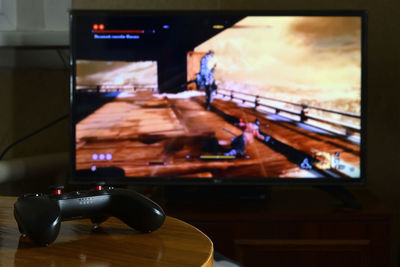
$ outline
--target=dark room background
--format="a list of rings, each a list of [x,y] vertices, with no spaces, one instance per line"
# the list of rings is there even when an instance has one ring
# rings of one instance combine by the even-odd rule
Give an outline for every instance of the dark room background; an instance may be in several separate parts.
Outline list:
[[[385,205],[391,210],[393,215],[392,236],[392,262],[394,267],[398,265],[400,238],[400,158],[400,103],[400,0],[324,0],[291,0],[186,0],[108,1],[104,0],[90,1],[80,1],[76,0],[72,2],[72,9],[150,9],[175,10],[179,9],[202,10],[216,9],[233,10],[237,9],[262,10],[368,10],[367,97],[368,106],[367,111],[367,188]],[[37,68],[23,63],[29,56],[29,48],[22,51],[18,49],[0,48],[2,56],[9,50],[15,55],[15,68],[0,68],[0,150],[12,141],[69,112],[69,73],[63,64]],[[11,159],[58,152],[67,152],[69,148],[69,121],[64,121],[17,146],[6,155],[5,159]],[[20,188],[21,184],[2,184],[0,188],[0,194],[18,191],[16,187]],[[55,178],[47,177],[34,183],[47,185]],[[56,58],[58,51],[53,51]]]

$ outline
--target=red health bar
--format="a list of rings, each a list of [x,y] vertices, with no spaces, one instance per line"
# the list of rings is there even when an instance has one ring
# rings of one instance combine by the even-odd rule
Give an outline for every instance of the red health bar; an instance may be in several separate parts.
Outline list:
[[[110,34],[114,33],[118,34],[143,34],[144,32],[144,30],[94,30],[91,32],[99,34]]]
[[[167,164],[166,163],[161,161],[140,162],[135,162],[128,161],[124,162],[97,162],[93,165],[98,165],[96,166],[103,165],[108,165],[112,166],[121,165],[127,166],[125,165],[145,166],[154,165],[159,165],[163,166]]]

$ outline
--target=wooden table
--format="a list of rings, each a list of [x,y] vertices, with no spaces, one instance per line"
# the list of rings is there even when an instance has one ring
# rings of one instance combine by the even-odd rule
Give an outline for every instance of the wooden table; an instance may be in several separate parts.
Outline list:
[[[17,201],[15,197],[0,197],[0,266],[95,266],[99,267],[104,266],[212,266],[213,258],[213,245],[210,239],[196,228],[175,218],[167,217],[163,226],[155,232],[148,234],[142,234],[134,231],[116,218],[112,217],[102,224],[98,230],[94,231],[91,222],[87,220],[81,220],[62,222],[60,233],[56,241],[47,247],[37,247],[26,237],[20,237],[16,222],[13,215],[13,203]]]

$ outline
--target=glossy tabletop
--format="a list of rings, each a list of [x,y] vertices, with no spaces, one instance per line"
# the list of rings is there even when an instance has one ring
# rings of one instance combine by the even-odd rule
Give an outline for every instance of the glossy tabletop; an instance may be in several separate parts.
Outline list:
[[[107,266],[212,266],[213,254],[213,245],[209,238],[193,226],[174,218],[167,216],[164,225],[154,233],[144,234],[136,232],[117,219],[112,217],[102,224],[99,229],[94,230],[90,220],[81,220],[62,222],[59,235],[55,242],[47,247],[37,247],[26,237],[21,237],[15,220],[13,216],[13,205],[16,200],[16,197],[0,197],[0,266],[94,266],[98,267]]]

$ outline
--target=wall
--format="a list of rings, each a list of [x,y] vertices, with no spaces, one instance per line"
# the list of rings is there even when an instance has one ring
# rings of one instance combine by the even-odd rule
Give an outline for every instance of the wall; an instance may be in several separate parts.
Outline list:
[[[69,74],[64,63],[56,50],[50,49],[0,48],[0,119],[1,123],[0,132],[0,154],[6,146],[18,139],[32,132],[69,112]],[[4,159],[17,159],[41,155],[45,155],[68,151],[69,124],[67,119],[15,146],[5,155]],[[5,183],[0,185],[0,194],[12,193],[19,194],[23,192],[40,191],[54,183],[54,169],[52,174],[40,173],[46,176],[34,179],[26,179],[22,182]],[[17,170],[29,173],[36,170],[26,166],[27,170]],[[44,162],[51,161],[53,157],[47,157]],[[66,175],[66,168],[63,168],[64,178]]]
[[[398,100],[400,96],[400,33],[400,1],[396,0],[367,1],[357,0],[331,0],[327,1],[307,0],[292,1],[288,0],[253,1],[249,0],[188,0],[108,1],[104,0],[90,1],[80,1],[76,0],[72,2],[72,7],[78,9],[208,9],[224,9],[307,10],[311,9],[320,10],[329,10],[365,9],[369,11],[368,50],[368,77],[367,81],[368,89],[368,135],[367,158],[368,188],[380,198],[393,212],[394,217],[393,226],[393,264],[398,256],[398,244],[400,240],[400,197],[398,193],[400,186],[400,173],[398,167],[400,160],[400,145],[398,141],[400,122],[400,110]],[[68,85],[67,72],[62,70],[52,70],[48,71],[35,69],[21,70],[17,68],[0,72],[0,120],[2,124],[0,131],[0,147],[34,129],[38,126],[46,123],[68,111]],[[66,121],[15,148],[7,157],[16,157],[68,150],[67,121]]]
[[[68,45],[68,14],[67,10],[71,7],[71,0],[0,0],[0,46],[33,45]]]

